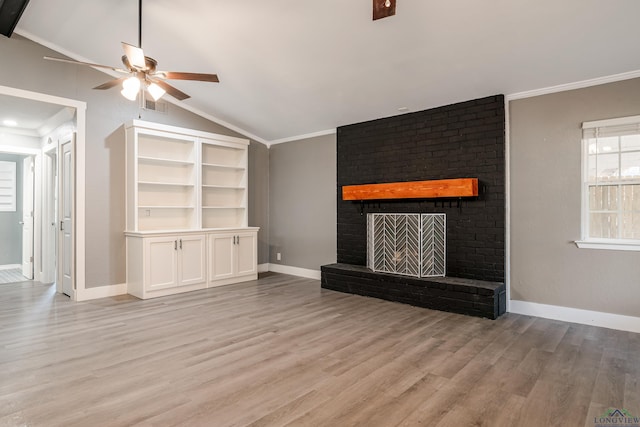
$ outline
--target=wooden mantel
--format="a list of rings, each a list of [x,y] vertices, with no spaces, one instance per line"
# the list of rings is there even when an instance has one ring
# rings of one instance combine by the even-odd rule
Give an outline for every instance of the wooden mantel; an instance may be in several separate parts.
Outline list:
[[[345,186],[342,187],[342,200],[371,200],[404,199],[448,198],[471,197],[478,196],[478,178],[459,178],[452,179],[403,182],[376,184],[355,185]]]

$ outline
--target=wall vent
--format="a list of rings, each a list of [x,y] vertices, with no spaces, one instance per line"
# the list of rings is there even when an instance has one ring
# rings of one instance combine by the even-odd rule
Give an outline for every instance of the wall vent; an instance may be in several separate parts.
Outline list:
[[[145,109],[151,111],[155,111],[160,113],[167,114],[168,112],[168,103],[164,101],[161,100],[157,101],[153,101],[152,99],[145,99]]]

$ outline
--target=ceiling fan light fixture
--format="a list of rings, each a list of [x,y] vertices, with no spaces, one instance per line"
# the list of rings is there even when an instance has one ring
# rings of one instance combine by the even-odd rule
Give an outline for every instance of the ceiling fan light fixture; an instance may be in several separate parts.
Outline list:
[[[133,76],[123,81],[121,94],[126,98],[132,101],[135,101],[141,85],[140,81],[137,77]]]
[[[147,85],[147,90],[153,99],[154,101],[158,101],[166,92],[165,90],[155,83],[151,83]]]

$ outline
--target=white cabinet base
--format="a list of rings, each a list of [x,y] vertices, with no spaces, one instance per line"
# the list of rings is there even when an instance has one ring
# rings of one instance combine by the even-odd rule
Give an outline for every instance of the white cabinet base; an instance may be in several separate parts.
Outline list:
[[[202,234],[166,234],[146,237],[127,235],[127,279],[128,293],[142,299],[162,296],[206,288],[206,236]]]
[[[208,244],[208,252],[207,256],[208,264],[208,287],[225,285],[244,281],[257,279],[257,230],[239,229],[211,233],[207,236]]]
[[[127,256],[127,279],[128,293],[142,299],[152,298],[243,282],[257,280],[257,227],[220,230],[205,230],[177,232],[126,232]]]

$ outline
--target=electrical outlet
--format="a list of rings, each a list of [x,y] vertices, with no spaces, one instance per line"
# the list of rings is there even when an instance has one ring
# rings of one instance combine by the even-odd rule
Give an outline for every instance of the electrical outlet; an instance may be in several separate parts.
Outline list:
[[[276,255],[277,261],[280,261],[281,259],[281,254],[279,251]]]
[[[150,209],[146,209],[145,212],[145,216],[150,217],[151,215],[151,211]]]

